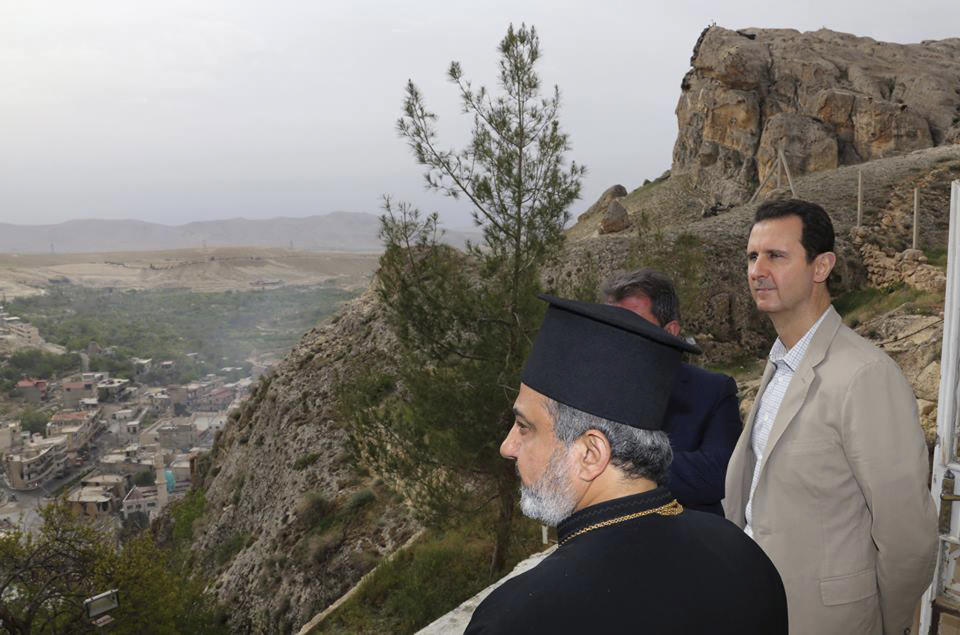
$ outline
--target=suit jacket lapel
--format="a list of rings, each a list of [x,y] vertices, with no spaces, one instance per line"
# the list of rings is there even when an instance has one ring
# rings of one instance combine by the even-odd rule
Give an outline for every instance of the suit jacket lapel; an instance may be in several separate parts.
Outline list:
[[[772,426],[764,455],[761,475],[766,467],[768,460],[784,432],[796,416],[804,402],[815,376],[814,369],[823,359],[842,321],[839,315],[831,305],[827,310],[827,314],[814,335],[800,364],[791,380]]]
[[[724,509],[729,519],[743,528],[745,522],[744,516],[746,504],[749,498],[756,457],[753,452],[751,442],[753,429],[760,398],[774,373],[775,367],[768,359],[755,400],[750,410],[743,429],[731,458],[727,473],[736,475],[736,479],[727,481],[732,485],[737,485],[737,490],[725,492]]]

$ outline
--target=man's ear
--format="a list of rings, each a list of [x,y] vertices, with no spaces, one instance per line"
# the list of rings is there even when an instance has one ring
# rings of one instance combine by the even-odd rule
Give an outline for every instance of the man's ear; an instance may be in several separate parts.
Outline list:
[[[836,256],[834,252],[826,252],[817,255],[814,261],[814,281],[818,283],[825,282],[836,263]]]
[[[680,326],[676,319],[665,324],[662,328],[675,337],[678,337],[680,332]]]
[[[575,471],[577,477],[585,481],[592,481],[604,472],[611,459],[611,447],[609,441],[605,435],[597,430],[589,429],[576,441],[577,447]]]

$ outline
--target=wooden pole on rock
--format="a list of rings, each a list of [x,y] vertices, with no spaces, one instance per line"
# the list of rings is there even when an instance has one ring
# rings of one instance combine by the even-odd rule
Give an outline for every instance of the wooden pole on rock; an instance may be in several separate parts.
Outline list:
[[[779,159],[787,177],[788,183],[793,197],[797,199],[797,194],[794,185],[790,171],[783,152],[782,147],[778,151]]]
[[[779,173],[780,168],[779,166],[780,160],[779,156],[774,159],[774,164],[771,169],[760,184],[749,201],[748,200],[748,204],[753,202],[756,199],[760,192],[770,179],[775,171]]]
[[[919,188],[914,188],[914,199],[913,222],[913,232],[912,249],[918,249],[918,232],[919,228],[918,217]]]
[[[862,170],[858,170],[858,181],[857,204],[857,217],[856,226],[859,227],[862,225],[862,205],[863,201],[862,190]]]

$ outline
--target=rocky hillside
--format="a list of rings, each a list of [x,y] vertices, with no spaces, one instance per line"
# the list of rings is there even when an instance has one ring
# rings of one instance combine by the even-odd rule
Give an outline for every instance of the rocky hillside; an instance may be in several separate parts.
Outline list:
[[[234,414],[218,440],[206,470],[206,515],[194,528],[194,555],[197,568],[214,577],[217,596],[230,610],[232,629],[237,632],[287,632],[303,624],[353,586],[360,577],[409,538],[419,528],[396,495],[352,461],[346,446],[347,435],[338,418],[333,395],[348,361],[377,364],[378,352],[392,345],[373,294],[368,292],[350,304],[332,323],[309,331],[270,377],[265,378],[242,410]]]
[[[679,130],[673,153],[672,174],[691,174],[699,188],[712,194],[721,206],[746,202],[772,165],[777,148],[782,147],[794,175],[825,170],[960,141],[960,38],[907,45],[886,43],[827,30],[803,33],[786,29],[745,29],[738,32],[712,26],[702,33],[691,58],[692,68],[683,79],[677,110]]]
[[[834,140],[836,156],[813,169],[794,168],[797,195],[821,203],[831,214],[837,227],[839,259],[834,294],[906,282],[900,309],[864,314],[858,329],[893,353],[915,385],[927,423],[934,418],[942,319],[937,302],[943,283],[942,271],[926,263],[924,252],[907,249],[912,229],[912,190],[920,188],[920,245],[928,250],[945,246],[950,180],[960,178],[960,146],[947,143],[956,138],[957,72],[957,40],[903,47],[828,32],[750,31],[739,33],[711,27],[696,45],[693,69],[684,81],[674,168],[670,174],[635,189],[612,187],[570,230],[566,253],[544,276],[547,287],[588,286],[617,269],[655,263],[682,281],[685,332],[694,335],[714,364],[759,357],[773,341],[768,322],[756,314],[746,288],[744,246],[756,203],[734,205],[751,197],[760,172],[764,136],[785,129],[787,142],[808,127]],[[198,567],[214,576],[217,596],[230,607],[232,624],[238,632],[287,631],[304,623],[348,589],[383,556],[401,544],[418,529],[399,498],[350,459],[333,395],[351,360],[374,365],[392,344],[374,295],[369,292],[349,305],[334,323],[311,330],[229,424],[217,442],[206,470],[206,515],[195,528],[194,556]],[[851,128],[816,118],[822,103],[851,99]],[[863,226],[855,228],[857,169],[862,169],[865,186]],[[745,399],[752,399],[751,376],[741,382]],[[803,146],[787,145],[788,161]],[[775,189],[762,198],[787,194]]]

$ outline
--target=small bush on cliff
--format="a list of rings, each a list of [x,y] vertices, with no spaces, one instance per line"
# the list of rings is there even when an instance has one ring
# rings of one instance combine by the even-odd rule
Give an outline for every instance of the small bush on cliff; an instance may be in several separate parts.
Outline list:
[[[320,458],[321,453],[312,452],[301,456],[293,463],[293,469],[299,471],[304,469],[315,463]]]

